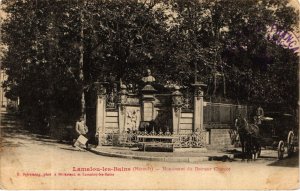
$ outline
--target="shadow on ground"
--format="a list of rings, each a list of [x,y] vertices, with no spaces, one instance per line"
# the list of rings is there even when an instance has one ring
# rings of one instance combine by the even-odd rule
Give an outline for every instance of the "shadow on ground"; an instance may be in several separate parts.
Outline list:
[[[68,142],[59,142],[58,140],[54,139],[47,135],[40,134],[35,132],[31,132],[30,130],[25,129],[22,125],[21,121],[18,119],[16,115],[9,113],[5,111],[1,111],[1,132],[2,136],[0,140],[1,140],[1,147],[15,147],[26,146],[24,143],[20,142],[21,141],[24,140],[28,142],[38,141],[33,143],[35,144],[44,145],[50,145],[60,143],[62,143],[70,145],[70,143]],[[21,140],[19,141],[11,141],[15,138]]]
[[[267,165],[270,166],[285,167],[294,167],[298,168],[299,166],[299,152],[297,152],[292,155],[292,156],[284,158],[284,159],[275,161],[272,163]]]

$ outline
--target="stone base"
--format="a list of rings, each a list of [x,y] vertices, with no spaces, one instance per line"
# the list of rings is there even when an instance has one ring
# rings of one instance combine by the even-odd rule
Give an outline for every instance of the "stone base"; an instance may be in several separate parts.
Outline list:
[[[231,142],[230,135],[229,133],[230,129],[211,129],[210,132],[210,144],[208,145],[209,149],[217,149],[228,148],[232,147]]]
[[[103,148],[107,148],[107,146],[99,145],[98,146],[97,145],[95,149],[101,150]]]
[[[174,152],[192,152],[203,153],[207,152],[207,148],[176,148],[175,147]]]
[[[210,150],[231,150],[237,148],[233,145],[207,145],[207,149]]]

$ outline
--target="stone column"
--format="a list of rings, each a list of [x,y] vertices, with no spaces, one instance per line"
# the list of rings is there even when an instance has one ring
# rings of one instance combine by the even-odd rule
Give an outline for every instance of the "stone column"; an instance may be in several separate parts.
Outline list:
[[[127,101],[128,94],[126,85],[122,84],[120,88],[122,88],[121,89],[118,94],[119,96],[119,105],[118,109],[119,123],[119,133],[120,135],[126,131],[125,128],[125,123],[126,111],[126,107],[125,105]]]
[[[154,107],[154,103],[155,97],[154,99],[154,94],[156,91],[153,87],[152,85],[148,84],[142,90],[142,110],[141,108],[142,114],[142,120],[145,121],[152,121],[154,118],[155,112]]]
[[[203,95],[204,93],[201,87],[206,86],[205,84],[197,83],[193,84],[191,85],[193,85],[195,89],[194,90],[194,113],[193,130],[194,132],[197,131],[201,132],[204,131],[203,122]]]
[[[174,135],[178,135],[179,133],[180,118],[181,112],[181,108],[178,108],[178,109],[174,107],[172,107],[172,119],[173,133]]]
[[[103,83],[96,82],[95,85],[97,90],[97,94],[96,113],[96,132],[98,135],[98,146],[101,146],[104,140],[103,139],[105,136],[105,118],[106,110],[105,112],[106,106],[106,90],[103,84]]]
[[[180,124],[181,112],[181,108],[183,104],[183,94],[178,90],[181,89],[177,86],[175,86],[175,90],[172,94],[172,116],[173,130],[173,134],[177,135],[178,133],[179,135],[180,126],[179,128]]]

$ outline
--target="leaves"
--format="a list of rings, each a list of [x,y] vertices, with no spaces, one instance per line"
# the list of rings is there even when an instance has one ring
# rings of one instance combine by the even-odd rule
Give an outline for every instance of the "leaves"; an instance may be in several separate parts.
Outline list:
[[[286,50],[265,38],[268,27],[275,24],[287,32],[298,24],[298,19],[295,10],[287,5],[287,1],[267,0],[263,1],[253,0],[238,1],[232,0],[208,0],[200,1],[196,0],[184,1],[180,0],[168,1],[160,0],[147,3],[133,0],[125,1],[103,1],[99,0],[81,1],[65,1],[3,0],[4,7],[9,16],[4,22],[2,28],[2,38],[4,45],[8,50],[3,56],[3,64],[9,77],[5,84],[9,96],[13,98],[20,97],[23,107],[39,112],[40,110],[47,111],[43,117],[60,113],[65,113],[75,118],[79,113],[81,92],[95,82],[107,79],[111,72],[117,81],[121,78],[123,82],[135,84],[142,76],[145,68],[151,68],[158,82],[164,84],[169,81],[186,86],[193,82],[195,73],[198,79],[208,84],[207,97],[225,96],[233,100],[258,102],[256,101],[282,102],[292,105],[296,104],[297,97],[296,93],[292,93],[297,87],[297,58],[290,50]],[[83,50],[83,68],[79,63],[81,46]],[[226,82],[226,96],[221,91],[224,78]],[[79,73],[83,69],[83,79]],[[80,33],[83,28],[83,39]]]

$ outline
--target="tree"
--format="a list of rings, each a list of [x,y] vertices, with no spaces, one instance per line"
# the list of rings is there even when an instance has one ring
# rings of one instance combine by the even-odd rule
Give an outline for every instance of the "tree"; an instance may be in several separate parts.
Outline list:
[[[143,75],[143,71],[147,68],[151,68],[159,83],[164,84],[168,81],[187,86],[199,79],[209,85],[206,91],[206,99],[212,98],[217,101],[219,96],[238,101],[257,102],[262,101],[279,102],[294,106],[297,101],[297,93],[289,93],[297,89],[297,56],[293,55],[292,50],[284,49],[266,37],[268,27],[276,24],[280,29],[287,31],[293,29],[298,23],[297,14],[293,8],[288,6],[286,0],[247,0],[243,1],[225,0],[194,0],[188,1],[176,0],[168,1],[164,0],[142,1],[131,0],[127,1],[93,0],[63,1],[3,0],[4,9],[8,16],[2,25],[3,43],[9,50],[4,54],[3,65],[9,77],[5,84],[10,98],[20,98],[21,106],[26,118],[35,118],[35,121],[45,121],[56,116],[64,121],[74,120],[84,113],[84,101],[88,101],[88,95],[92,93],[94,82],[112,79],[128,84],[135,84]],[[266,93],[271,91],[272,97]],[[283,72],[289,75],[282,75]]]
[[[4,86],[9,88],[8,95],[12,98],[19,97],[22,111],[26,120],[40,122],[46,121],[53,116],[59,116],[59,118],[75,118],[78,114],[78,94],[80,86],[76,73],[78,73],[78,50],[76,46],[77,39],[77,27],[68,27],[76,22],[77,15],[76,11],[70,4],[62,2],[50,3],[50,1],[36,2],[38,1],[3,1],[6,6],[5,11],[9,14],[7,19],[3,26],[3,42],[7,44],[9,48],[7,53],[3,61],[3,64],[7,71],[9,77]],[[68,20],[68,16],[73,17],[73,21]],[[43,126],[43,124],[36,124],[36,126]]]
[[[43,121],[54,116],[65,120],[77,118],[83,111],[84,107],[82,103],[83,93],[89,91],[96,80],[104,80],[107,76],[103,75],[108,71],[115,71],[113,75],[126,81],[135,80],[134,74],[140,75],[142,68],[141,62],[145,66],[152,62],[151,58],[156,50],[154,44],[160,40],[160,34],[164,32],[163,23],[158,22],[161,18],[158,12],[154,11],[147,5],[133,1],[126,2],[118,1],[113,2],[101,1],[46,1],[18,0],[14,1],[2,1],[6,5],[5,10],[9,15],[3,26],[3,42],[10,48],[3,62],[9,76],[4,86],[9,88],[8,95],[12,97],[20,97],[21,107],[28,120],[35,121]]]
[[[298,20],[297,13],[294,8],[287,6],[288,1],[259,1],[255,0],[239,1],[225,0],[221,1],[217,0],[213,1],[172,1],[172,6],[178,16],[177,19],[180,24],[173,28],[174,35],[169,35],[175,38],[170,41],[181,42],[173,48],[176,51],[175,56],[181,56],[183,59],[174,58],[171,62],[186,68],[185,64],[190,62],[193,58],[201,74],[200,79],[208,84],[208,96],[214,97],[216,93],[217,73],[226,79],[226,96],[223,91],[223,96],[240,101],[251,101],[255,102],[259,100],[263,101],[276,102],[280,100],[284,102],[283,92],[289,92],[294,90],[290,87],[283,91],[279,82],[272,77],[272,73],[282,67],[282,62],[278,62],[279,57],[283,61],[289,60],[293,67],[288,66],[285,63],[284,71],[293,73],[293,77],[286,79],[288,84],[294,84],[296,72],[295,71],[297,57],[288,51],[281,50],[282,48],[266,38],[267,29],[274,24],[281,26],[282,29],[287,31],[297,26]],[[271,98],[265,94],[263,96],[259,93],[270,87],[273,87],[273,93],[276,92],[277,98]],[[293,103],[296,103],[297,97],[293,97]],[[195,68],[190,64],[189,69]],[[189,78],[193,78],[192,72]],[[180,60],[178,64],[175,63]]]

